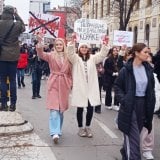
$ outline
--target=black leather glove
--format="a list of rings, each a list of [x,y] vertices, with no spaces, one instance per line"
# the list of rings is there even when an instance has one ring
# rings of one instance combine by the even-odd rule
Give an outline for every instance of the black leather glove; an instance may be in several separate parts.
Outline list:
[[[144,122],[144,127],[148,130],[148,134],[150,134],[152,130],[152,121],[151,123],[149,122]]]

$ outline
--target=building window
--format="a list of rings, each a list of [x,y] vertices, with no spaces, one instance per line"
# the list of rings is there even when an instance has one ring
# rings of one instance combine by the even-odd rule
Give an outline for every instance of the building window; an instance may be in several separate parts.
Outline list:
[[[129,26],[128,31],[132,31],[132,28],[130,27]]]
[[[134,43],[137,43],[138,29],[137,26],[135,26],[134,29]]]
[[[108,0],[107,5],[107,14],[111,13],[110,12],[110,0]]]
[[[90,1],[90,5],[92,8],[92,13],[91,18],[94,18],[95,11],[94,8],[95,7],[94,4],[94,0],[92,1]]]
[[[149,47],[149,37],[150,27],[148,23],[145,28],[145,40]]]
[[[137,1],[135,5],[135,10],[138,10],[140,7],[140,1]]]
[[[43,3],[43,13],[46,13],[50,8],[50,2],[46,3]]]
[[[97,19],[98,15],[98,3],[96,3],[95,8],[95,19]]]
[[[152,0],[147,0],[147,6],[153,5],[152,4]]]
[[[142,29],[143,29],[143,21],[140,21],[140,25],[139,28]]]
[[[101,0],[101,19],[103,16],[103,12],[104,0]]]
[[[106,33],[108,37],[109,33],[109,29],[107,29],[107,33]]]
[[[156,27],[157,18],[153,18],[152,21],[152,27]]]

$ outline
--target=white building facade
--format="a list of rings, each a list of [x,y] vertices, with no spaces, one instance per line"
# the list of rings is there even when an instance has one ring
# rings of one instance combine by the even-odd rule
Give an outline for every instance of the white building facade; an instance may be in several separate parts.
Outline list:
[[[49,1],[51,0],[30,0],[30,11],[35,14],[42,13],[40,14],[46,13],[46,11],[50,9],[51,2]]]
[[[127,27],[127,30],[132,31],[134,35],[134,43],[139,42],[143,42],[147,43],[152,50],[153,54],[154,53],[159,49],[160,49],[160,0],[140,0],[140,2],[135,5],[134,10],[131,15],[131,17]],[[114,0],[84,0],[83,2],[82,13],[82,17],[89,18],[101,19],[106,21],[107,25],[107,36],[108,34],[111,42],[112,44],[113,36],[113,31],[119,29],[119,19],[116,15],[114,11],[115,10],[114,5]]]
[[[0,16],[2,13],[4,4],[4,0],[0,0]]]

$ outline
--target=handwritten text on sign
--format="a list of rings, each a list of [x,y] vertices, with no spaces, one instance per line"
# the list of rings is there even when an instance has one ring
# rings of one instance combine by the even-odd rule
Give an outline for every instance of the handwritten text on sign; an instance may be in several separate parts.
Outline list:
[[[77,41],[81,43],[100,44],[102,42],[102,38],[106,35],[107,26],[105,22],[101,20],[91,19],[79,19],[75,22],[74,29],[74,30],[77,34]]]
[[[121,31],[115,30],[114,33],[113,45],[120,46],[127,45],[128,47],[132,47],[133,43],[133,32],[123,31]]]

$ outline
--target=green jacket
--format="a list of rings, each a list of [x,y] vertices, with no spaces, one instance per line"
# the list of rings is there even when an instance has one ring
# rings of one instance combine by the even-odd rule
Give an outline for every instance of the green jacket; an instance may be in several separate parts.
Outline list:
[[[9,30],[14,22],[15,24],[13,28],[4,45],[2,45],[1,50],[0,57],[0,61],[17,61],[19,59],[20,49],[18,37],[19,37],[21,33],[25,31],[25,26],[23,21],[19,16],[17,13],[15,16],[15,20],[17,21],[14,21],[13,16],[14,15],[10,14],[5,13],[3,14],[2,14],[0,22],[0,42],[3,41],[5,35]]]

